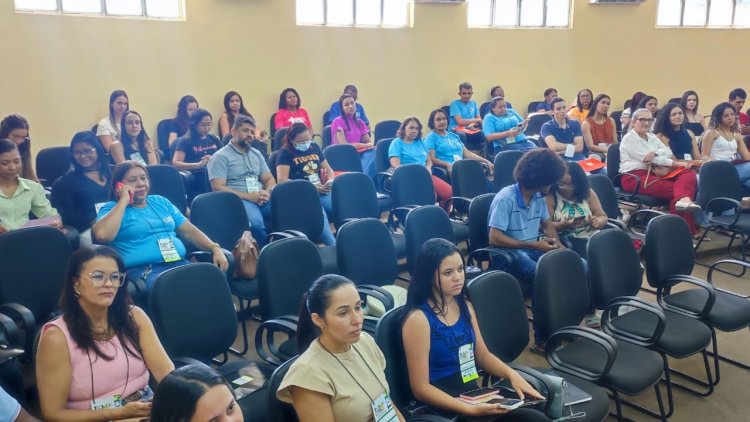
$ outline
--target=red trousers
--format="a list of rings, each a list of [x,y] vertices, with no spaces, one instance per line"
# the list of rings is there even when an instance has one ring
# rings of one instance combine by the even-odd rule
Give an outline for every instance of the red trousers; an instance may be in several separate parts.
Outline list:
[[[653,172],[649,178],[649,185],[647,188],[643,186],[646,178],[647,170],[635,170],[628,173],[640,176],[640,182],[639,193],[649,195],[669,201],[669,209],[670,213],[679,215],[686,221],[692,234],[697,234],[697,228],[692,213],[685,211],[676,211],[675,204],[679,199],[687,197],[694,201],[696,196],[697,186],[697,180],[695,172],[688,170],[682,172],[675,177],[668,179],[661,179],[654,181],[654,177]],[[635,179],[630,177],[622,177],[621,182],[623,189],[630,192],[635,191]]]
[[[433,186],[439,203],[441,207],[449,211],[447,208],[449,204],[448,200],[449,201],[452,196],[452,186],[443,180],[436,176],[432,175]]]

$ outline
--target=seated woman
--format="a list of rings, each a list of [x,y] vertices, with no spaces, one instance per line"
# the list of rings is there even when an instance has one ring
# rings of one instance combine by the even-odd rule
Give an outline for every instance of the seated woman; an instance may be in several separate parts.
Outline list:
[[[149,380],[149,372],[159,383],[174,367],[159,341],[153,326],[145,312],[132,304],[127,288],[121,288],[125,282],[125,266],[119,255],[109,247],[82,247],[72,255],[65,284],[62,291],[60,303],[62,316],[44,325],[41,333],[36,358],[36,375],[42,414],[45,421],[108,421],[149,416],[151,410]]]
[[[203,364],[191,364],[176,369],[165,377],[155,389],[150,417],[152,421],[171,422],[210,421],[235,422],[244,422],[243,412],[237,403],[235,393],[231,386],[215,369]]]
[[[415,117],[407,117],[402,123],[397,132],[398,137],[391,142],[388,153],[390,165],[394,169],[403,164],[418,164],[426,167],[429,173],[431,174],[432,161],[431,161],[426,143],[422,140],[422,123]],[[452,188],[448,183],[436,176],[432,175],[433,186],[440,206],[447,210],[449,207],[449,201],[452,196]]]
[[[608,111],[611,104],[611,100],[609,96],[605,94],[600,94],[593,100],[588,116],[581,126],[584,142],[586,147],[589,151],[602,154],[606,154],[610,145],[618,142],[616,127],[614,120],[608,116]]]
[[[497,404],[469,404],[458,399],[459,394],[478,388],[478,368],[484,369],[489,374],[508,380],[519,397],[544,398],[516,372],[488,350],[478,326],[476,314],[466,295],[463,257],[455,244],[443,239],[430,239],[422,246],[409,287],[406,306],[410,311],[403,325],[402,335],[411,390],[418,401],[449,413],[472,417],[494,417],[504,421],[549,421],[544,414],[530,408],[522,408],[511,411],[503,409]]]
[[[543,139],[547,147],[559,155],[564,159],[570,161],[578,161],[586,159],[588,152],[584,143],[580,123],[576,120],[569,119],[566,113],[566,104],[564,99],[557,97],[551,101],[552,114],[553,118],[542,125],[539,138]]]
[[[107,117],[101,119],[97,126],[96,135],[107,153],[109,153],[112,143],[120,139],[121,131],[121,120],[123,113],[129,109],[129,100],[125,91],[121,90],[116,90],[111,93],[109,101],[109,113]]]
[[[375,160],[375,155],[374,144],[370,136],[368,127],[365,121],[359,118],[357,114],[357,105],[354,97],[350,94],[345,94],[340,97],[338,104],[338,108],[342,110],[342,114],[334,119],[331,124],[331,136],[335,144],[351,144],[355,146],[359,152],[364,173],[374,179],[377,172]]]
[[[199,194],[211,191],[207,175],[206,167],[211,156],[223,146],[221,142],[216,136],[209,133],[212,126],[212,116],[206,109],[198,109],[191,114],[189,130],[187,134],[177,139],[172,160],[172,166],[178,170],[190,172],[191,177],[185,178],[185,183],[188,193],[188,198],[193,198]]]
[[[496,85],[491,88],[490,93],[490,99],[495,99],[493,98],[500,97],[505,98],[505,94],[504,90],[500,85]],[[491,109],[491,102],[488,102],[481,105],[480,108],[480,115],[483,119],[490,111]],[[512,106],[510,102],[506,101],[505,104],[507,109],[512,109]]]
[[[494,166],[492,162],[477,155],[467,149],[460,139],[458,135],[447,130],[449,117],[445,110],[441,109],[436,109],[431,112],[428,122],[428,127],[432,130],[426,137],[424,142],[428,149],[429,153],[429,158],[432,162],[434,166],[442,167],[446,169],[450,177],[453,163],[461,159],[471,159],[484,163],[490,170],[490,172],[494,171]]]
[[[590,113],[590,109],[592,108],[592,103],[593,95],[590,89],[584,89],[578,92],[576,100],[576,104],[568,111],[568,118],[576,120],[581,124],[586,120]]]
[[[20,154],[22,167],[20,175],[22,178],[37,182],[39,181],[33,168],[29,132],[29,126],[28,122],[24,117],[17,114],[6,116],[0,123],[0,139],[7,139],[15,143]]]
[[[358,88],[354,85],[345,85],[342,95],[348,95],[352,96],[355,102],[356,112],[356,117],[364,122],[366,126],[370,127],[370,122],[361,103],[358,102]],[[341,107],[340,101],[336,101],[332,103],[326,116],[327,120],[323,123],[327,126],[332,124],[333,120],[342,115],[343,110]]]
[[[692,212],[700,211],[700,207],[693,202],[696,194],[697,184],[696,174],[691,171],[682,171],[669,178],[663,178],[679,167],[687,168],[690,164],[675,160],[672,150],[655,135],[649,131],[654,120],[651,113],[648,109],[639,109],[633,114],[631,124],[632,128],[622,139],[620,148],[621,158],[619,169],[619,173],[627,173],[639,176],[640,180],[639,193],[668,200],[670,213],[680,215],[687,222],[692,234],[696,235],[697,229],[693,217]],[[622,187],[625,191],[632,192],[636,189],[636,179],[626,176],[621,178]]]
[[[168,137],[168,144],[171,148],[173,142],[178,138],[186,135],[189,130],[190,124],[190,118],[193,113],[194,112],[199,109],[199,105],[195,97],[191,95],[186,95],[179,100],[177,108],[176,117],[173,119]]]
[[[681,105],[674,103],[669,103],[659,111],[653,127],[653,131],[662,142],[670,147],[676,160],[692,163],[695,162],[701,162],[704,158],[700,153],[696,139],[693,133],[685,127],[684,111]]]
[[[281,93],[279,98],[278,109],[274,118],[274,124],[275,130],[292,126],[295,123],[304,123],[312,132],[313,128],[307,111],[301,107],[301,98],[298,93],[294,88],[286,88]]]
[[[323,230],[320,240],[326,245],[331,246],[335,245],[335,238],[332,233],[328,219],[327,214],[332,215],[331,188],[334,175],[319,146],[312,141],[310,130],[304,123],[294,123],[288,130],[283,141],[283,145],[278,154],[276,173],[278,184],[288,180],[296,180],[300,179],[310,181],[320,194],[320,200],[324,210],[323,217]]]
[[[246,109],[242,98],[236,91],[228,91],[224,97],[223,102],[225,110],[220,117],[219,122],[219,134],[221,139],[222,139],[229,134],[234,121],[234,118],[239,115],[242,115],[254,118]]]
[[[704,116],[698,112],[699,99],[697,93],[691,90],[688,90],[682,95],[680,104],[683,108],[686,122],[685,125],[687,129],[693,132],[694,136],[700,138],[705,130],[704,121]]]
[[[523,132],[528,121],[523,119],[516,111],[509,108],[503,97],[494,97],[490,103],[490,113],[484,116],[482,127],[487,141],[492,143],[488,149],[489,155],[494,157],[494,155],[503,150],[517,150],[526,151],[536,148],[536,144],[529,140],[527,138]]]
[[[34,225],[47,225],[58,228],[62,228],[62,223],[57,211],[51,205],[45,194],[44,188],[39,183],[20,177],[22,162],[16,143],[6,139],[0,139],[0,234],[23,227],[29,223],[29,213],[33,214],[40,221],[35,221]]]
[[[129,110],[123,113],[121,123],[123,130],[120,137],[122,140],[113,142],[110,149],[110,154],[115,164],[118,164],[126,160],[132,160],[140,163],[144,165],[153,165],[158,164],[158,157],[153,143],[145,131],[140,114],[135,111]]]
[[[213,262],[224,272],[229,264],[220,246],[198,229],[167,199],[158,195],[149,195],[150,183],[146,167],[133,161],[126,161],[114,167],[112,175],[110,195],[115,199],[108,202],[100,208],[92,232],[97,241],[112,246],[122,257],[131,279],[144,280],[148,293],[159,274],[171,268],[187,264],[185,246],[180,238],[185,239],[199,250],[212,252]]]
[[[103,147],[91,131],[83,131],[75,134],[70,143],[70,152],[73,169],[65,174],[53,187],[51,195],[52,204],[58,209],[64,224],[75,228],[79,233],[80,246],[90,246],[93,242],[90,228],[95,224],[98,209],[109,199],[109,184],[111,173]]]
[[[738,118],[734,108],[729,102],[719,103],[713,110],[710,119],[709,128],[702,138],[702,147],[703,154],[713,160],[732,161],[739,159],[744,161],[750,159],[750,152],[745,144],[742,140],[742,136],[739,132]],[[750,188],[750,162],[743,162],[735,164],[741,182],[745,187]]]
[[[303,296],[297,331],[297,346],[300,356],[291,366],[276,393],[279,400],[292,404],[300,421],[332,422],[405,421],[389,397],[389,388],[385,376],[385,358],[373,339],[367,334],[362,332],[363,318],[362,301],[353,283],[345,277],[331,274],[319,277]],[[375,409],[383,409],[381,413],[375,414]]]

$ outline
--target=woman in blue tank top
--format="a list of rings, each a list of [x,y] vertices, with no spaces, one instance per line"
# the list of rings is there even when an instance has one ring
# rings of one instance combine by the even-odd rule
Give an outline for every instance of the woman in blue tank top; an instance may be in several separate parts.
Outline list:
[[[549,421],[544,414],[534,409],[524,408],[508,411],[495,404],[470,404],[456,398],[462,393],[478,388],[478,368],[484,369],[487,373],[509,380],[519,397],[544,398],[514,370],[509,367],[487,349],[479,330],[473,308],[465,296],[464,260],[454,244],[442,239],[431,239],[424,244],[417,259],[416,268],[409,286],[406,307],[410,310],[404,324],[402,333],[411,388],[416,398],[421,402],[453,414],[471,417],[480,417],[484,420],[521,421]]]

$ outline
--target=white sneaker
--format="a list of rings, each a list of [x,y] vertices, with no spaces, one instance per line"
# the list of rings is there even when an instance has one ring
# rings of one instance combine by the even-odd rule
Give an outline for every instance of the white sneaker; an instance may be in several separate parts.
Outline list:
[[[700,206],[697,204],[693,202],[685,201],[681,200],[675,203],[675,208],[677,211],[698,212],[702,210]]]

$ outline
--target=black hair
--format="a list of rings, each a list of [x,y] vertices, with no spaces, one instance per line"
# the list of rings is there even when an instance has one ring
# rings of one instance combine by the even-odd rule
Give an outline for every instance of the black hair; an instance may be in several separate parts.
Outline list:
[[[736,88],[731,91],[730,92],[728,97],[730,101],[734,100],[736,98],[746,99],[747,98],[747,94],[745,90],[741,88]]]
[[[494,115],[494,109],[500,101],[505,101],[503,97],[497,96],[499,97],[493,97],[490,102],[490,105],[489,109],[490,113]]]
[[[687,103],[688,97],[692,95],[696,97],[696,105],[694,110],[693,111],[694,114],[698,112],[699,102],[699,98],[697,92],[692,90],[688,90],[681,96],[680,100],[680,104],[683,108],[686,113],[687,111]]]
[[[560,102],[565,102],[565,100],[564,99],[560,97],[555,97],[550,103],[550,108],[554,110],[556,104]]]
[[[117,123],[119,123],[115,121],[113,104],[116,100],[116,99],[120,97],[124,97],[129,101],[128,96],[124,90],[115,90],[110,94],[109,101],[109,113],[108,117],[112,127],[118,132],[118,136],[122,130],[117,128]],[[126,111],[129,110],[129,103],[128,104],[128,108],[126,108]]]
[[[579,112],[583,112],[583,107],[581,103],[581,94],[584,92],[588,92],[591,99],[593,100],[593,94],[591,90],[587,88],[585,88],[578,92],[576,100],[576,105],[579,111]],[[589,107],[591,110],[593,102],[590,102]]]
[[[143,158],[147,160],[147,153],[153,151],[148,151],[146,147],[146,141],[150,139],[145,130],[145,125],[141,116],[139,113],[133,110],[129,110],[124,112],[121,119],[122,132],[120,136],[120,140],[123,145],[126,145],[132,142],[133,138],[128,134],[125,128],[125,121],[127,116],[132,114],[138,116],[141,124],[141,131],[135,139],[138,151],[143,155]]]
[[[599,94],[593,100],[590,106],[589,113],[588,111],[587,118],[594,117],[596,114],[599,102],[600,102],[604,99],[608,99],[611,103],[611,98],[606,94]],[[607,117],[607,114],[605,114],[605,117]]]
[[[224,106],[228,119],[229,126],[232,127],[234,122],[235,117],[229,106],[230,101],[233,96],[238,96],[240,103],[240,108],[238,114],[250,117],[254,119],[252,115],[248,112],[244,105],[244,101],[239,93],[235,91],[230,91],[225,94],[223,101]]]
[[[649,95],[644,95],[640,100],[637,105],[636,109],[645,108],[646,108],[646,104],[652,100],[656,100],[658,105],[658,101],[656,97]]]
[[[670,122],[670,115],[673,109],[678,108],[685,114],[685,110],[681,105],[676,103],[669,103],[658,111],[654,125],[653,133],[658,134],[662,134],[671,140],[675,134],[685,130],[685,118],[678,129],[675,130]]]
[[[338,103],[341,112],[341,116],[343,120],[346,125],[347,130],[350,130],[350,125],[348,121],[353,120],[355,124],[360,120],[356,113],[356,101],[353,95],[348,94],[344,94],[340,96]],[[355,113],[353,118],[349,118],[344,112],[343,103],[347,98],[351,98],[355,103]]]
[[[532,190],[541,188],[545,186],[550,186],[558,182],[560,178],[564,175],[566,168],[564,161],[552,150],[544,148],[527,151],[519,160],[514,170],[514,177],[521,187]]]
[[[546,97],[554,92],[555,93],[559,92],[554,88],[548,88],[544,91],[543,96]]]
[[[501,85],[495,85],[497,86],[493,86],[490,90],[490,98],[493,98],[501,95],[495,95],[494,92],[495,91],[499,89],[499,90],[503,91],[503,95],[504,94],[504,90]]]
[[[306,131],[310,131],[310,130],[305,123],[298,122],[291,125],[287,130],[285,136],[284,134],[282,145],[292,151],[294,150],[293,141],[298,135]]]
[[[153,404],[150,417],[152,421],[167,422],[189,422],[194,415],[197,402],[209,389],[215,386],[226,386],[236,400],[235,394],[230,384],[214,369],[204,364],[192,364],[177,368],[165,377],[157,386],[154,392]]]
[[[98,169],[100,173],[100,180],[107,181],[111,176],[111,170],[106,159],[106,152],[94,133],[90,131],[82,131],[75,134],[72,139],[69,147],[69,151],[73,168],[72,172],[78,174],[83,174],[85,170],[75,159],[73,152],[75,145],[82,143],[88,144],[95,149],[97,156]]]
[[[464,258],[457,246],[450,241],[440,238],[434,238],[425,242],[420,249],[407,292],[406,309],[414,309],[426,303],[432,302],[433,310],[437,313],[444,313],[446,305],[441,285],[438,281],[440,265],[444,259],[457,253],[461,258],[463,264]],[[465,309],[466,284],[463,285],[461,293],[456,298],[460,309]],[[437,295],[434,289],[437,288]]]
[[[330,306],[330,296],[333,291],[344,285],[355,285],[352,281],[345,277],[333,274],[326,274],[315,280],[310,288],[304,293],[300,307],[299,314],[296,337],[297,345],[297,352],[301,354],[307,349],[314,340],[320,336],[320,329],[312,322],[312,313],[317,313],[320,317],[324,317],[326,309]]]
[[[573,196],[576,202],[581,202],[589,197],[590,187],[589,179],[585,172],[577,162],[564,162],[566,166],[566,170],[571,178],[571,183],[573,186]],[[550,189],[550,193],[555,193],[559,191],[559,188],[557,184],[553,184]]]
[[[175,122],[180,132],[178,135],[182,135],[189,130],[190,120],[190,116],[188,115],[187,108],[188,105],[194,103],[198,106],[198,102],[194,96],[190,95],[185,95],[179,100],[175,120]]]
[[[2,154],[13,151],[14,150],[18,150],[17,146],[14,142],[7,139],[0,139],[0,154]]]
[[[293,88],[285,88],[281,93],[279,97],[279,100],[278,109],[286,109],[286,96],[288,92],[293,92],[297,98],[297,109],[301,109],[301,98],[297,91]]]
[[[435,130],[435,125],[434,121],[437,115],[437,114],[441,113],[445,115],[447,120],[449,118],[447,112],[441,108],[440,108],[433,110],[430,114],[428,118],[428,126],[431,130]]]
[[[632,115],[637,109],[642,107],[638,106],[640,102],[643,97],[647,96],[646,94],[640,91],[634,93],[630,101],[629,106],[631,114]]]
[[[32,165],[31,142],[30,137],[27,135],[26,139],[21,143],[17,145],[18,150],[21,157],[22,167],[21,177],[32,180],[37,178]],[[11,131],[18,129],[23,129],[29,132],[29,124],[26,118],[17,114],[13,114],[5,117],[0,123],[0,139],[7,139]]]
[[[715,107],[712,111],[709,123],[710,128],[715,128],[719,127],[722,117],[727,108],[731,108],[735,113],[739,113],[730,102],[722,102]],[[731,129],[734,132],[738,132],[739,128],[739,120],[737,117]]]
[[[131,160],[126,160],[116,165],[112,171],[110,183],[110,199],[116,201],[118,196],[118,192],[116,188],[118,182],[122,182],[128,172],[134,168],[141,168],[145,172],[148,178],[148,171],[146,167],[142,164],[138,162]]]
[[[472,84],[468,82],[462,82],[459,86],[459,91],[463,89],[473,89]]]
[[[199,134],[197,127],[205,117],[213,118],[212,117],[211,113],[205,109],[199,108],[193,112],[190,118],[190,127],[188,136],[191,140],[195,142],[199,142]],[[215,143],[219,149],[223,146],[219,140],[214,136],[208,133],[206,139],[210,142]]]
[[[403,140],[405,136],[405,129],[408,124],[413,121],[417,123],[418,127],[418,133],[415,139],[422,139],[422,132],[423,126],[417,117],[410,116],[406,118],[401,124],[397,132],[397,136]]]

